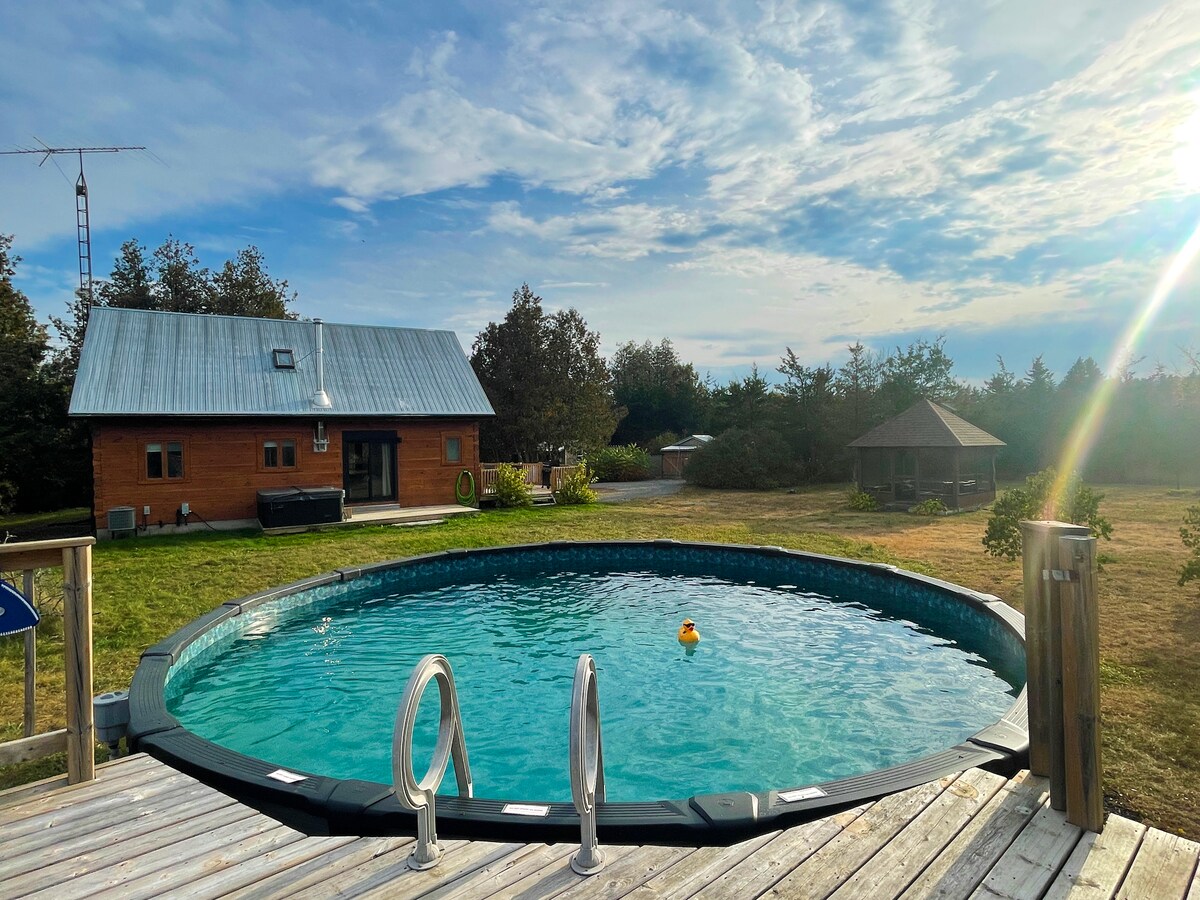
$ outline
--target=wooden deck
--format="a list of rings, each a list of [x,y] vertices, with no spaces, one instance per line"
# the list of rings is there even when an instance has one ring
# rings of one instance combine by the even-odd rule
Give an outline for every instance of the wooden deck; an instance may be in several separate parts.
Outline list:
[[[1011,780],[976,770],[912,789],[840,814],[724,848],[606,847],[607,867],[588,879],[570,870],[571,845],[444,841],[445,856],[437,868],[423,873],[405,869],[411,838],[307,837],[142,754],[100,767],[97,781],[65,789],[46,783],[0,793],[0,897],[75,898],[223,897],[256,898],[380,897],[385,898],[660,898],[1043,898],[1200,899],[1196,843],[1112,815],[1103,834],[1083,833],[1047,806],[1045,781],[1024,773]]]

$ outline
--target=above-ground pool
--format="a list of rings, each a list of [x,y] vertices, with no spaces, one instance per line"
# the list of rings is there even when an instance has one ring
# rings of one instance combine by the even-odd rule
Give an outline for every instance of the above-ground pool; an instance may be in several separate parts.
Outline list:
[[[780,549],[649,541],[552,544],[445,553],[336,572],[227,603],[144,653],[131,690],[131,734],[137,746],[297,826],[316,833],[413,833],[416,819],[391,796],[392,727],[406,680],[425,654],[443,654],[454,670],[475,797],[439,797],[439,830],[447,834],[506,837],[525,830],[547,840],[578,833],[568,777],[568,720],[575,663],[582,652],[595,657],[608,803],[599,808],[600,835],[606,839],[703,841],[785,824],[973,766],[1014,767],[1025,750],[1023,620],[999,599],[897,569]],[[430,689],[420,707],[414,754],[419,773],[433,752],[438,691]],[[703,638],[695,646],[678,643],[675,632],[684,617],[694,619]],[[448,772],[443,791],[454,792],[455,776]]]

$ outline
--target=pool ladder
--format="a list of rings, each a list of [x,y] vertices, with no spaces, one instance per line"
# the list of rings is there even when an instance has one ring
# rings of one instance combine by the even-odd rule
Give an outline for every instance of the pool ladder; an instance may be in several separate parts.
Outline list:
[[[395,720],[392,759],[394,793],[402,807],[417,814],[417,842],[406,863],[414,871],[435,867],[442,855],[436,832],[435,796],[452,757],[460,796],[471,798],[473,788],[454,679],[448,659],[439,654],[429,654],[418,663],[407,682]],[[597,803],[604,803],[605,793],[596,666],[590,654],[582,654],[577,662],[572,693],[569,742],[569,765],[572,799],[581,821],[581,848],[569,861],[573,870],[582,875],[593,875],[604,867],[604,855],[598,845],[596,822]],[[417,711],[424,692],[430,681],[437,681],[440,698],[438,737],[432,760],[423,778],[418,781],[414,773],[412,740]]]

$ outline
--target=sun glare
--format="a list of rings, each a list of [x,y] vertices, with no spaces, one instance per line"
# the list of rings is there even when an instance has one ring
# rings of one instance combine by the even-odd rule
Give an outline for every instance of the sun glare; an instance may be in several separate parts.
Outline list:
[[[1173,159],[1177,173],[1186,189],[1200,190],[1200,93],[1191,95],[1193,107],[1192,113],[1175,131],[1177,146],[1173,154]]]

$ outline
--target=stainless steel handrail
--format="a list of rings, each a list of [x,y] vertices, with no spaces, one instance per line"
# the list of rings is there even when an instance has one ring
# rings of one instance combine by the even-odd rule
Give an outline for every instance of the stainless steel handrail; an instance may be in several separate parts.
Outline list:
[[[590,875],[600,871],[605,863],[604,855],[598,846],[596,820],[596,804],[604,802],[605,792],[597,679],[594,661],[590,654],[582,654],[578,661],[574,678],[570,719],[569,750],[570,780],[573,802],[581,820],[581,849],[570,860],[571,868],[579,874]]]
[[[395,721],[392,754],[393,788],[399,804],[417,814],[418,834],[416,845],[406,862],[411,869],[421,870],[432,868],[440,859],[441,849],[437,842],[435,811],[435,795],[452,756],[460,796],[471,797],[473,789],[454,679],[448,659],[439,654],[431,654],[424,657],[414,669],[405,687]],[[417,711],[426,686],[433,680],[437,681],[440,698],[438,737],[432,760],[424,777],[418,782],[413,770],[412,741]]]

